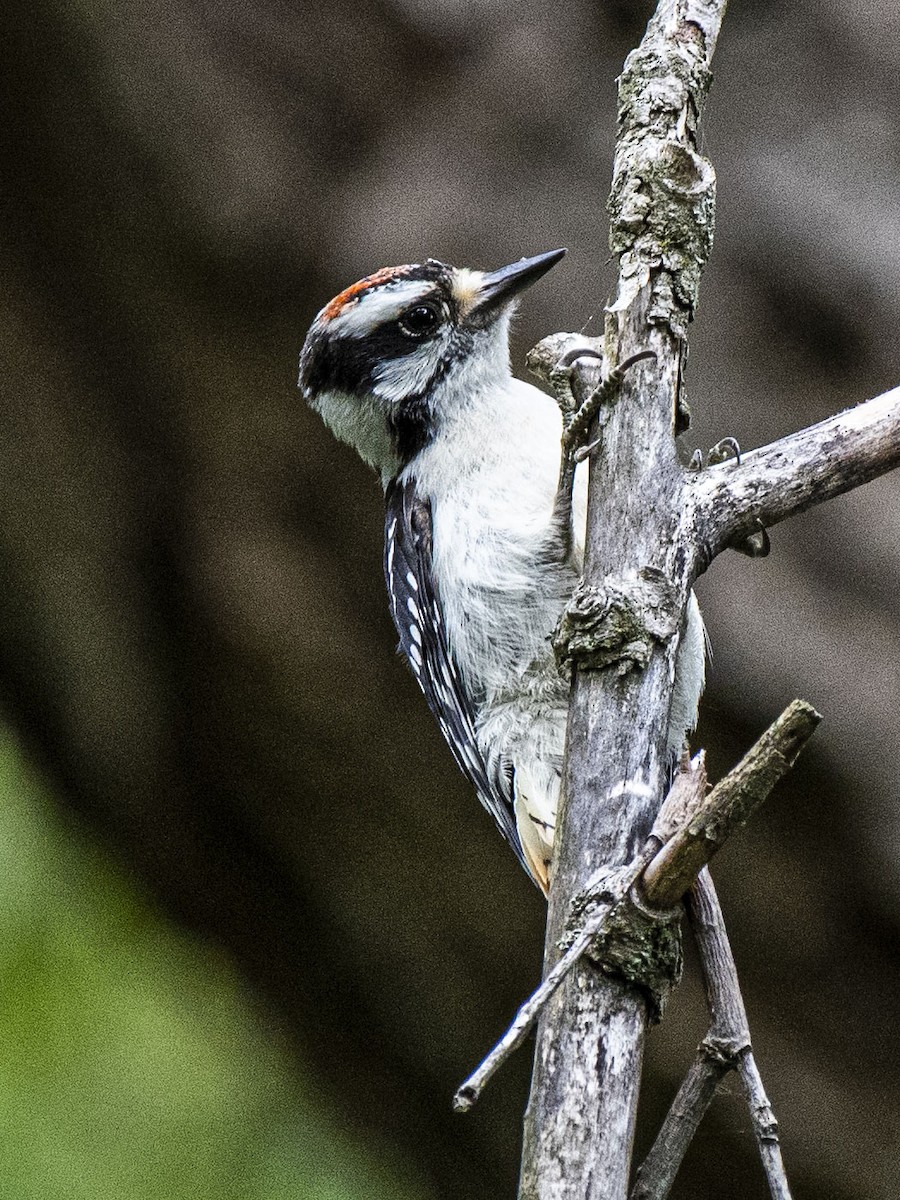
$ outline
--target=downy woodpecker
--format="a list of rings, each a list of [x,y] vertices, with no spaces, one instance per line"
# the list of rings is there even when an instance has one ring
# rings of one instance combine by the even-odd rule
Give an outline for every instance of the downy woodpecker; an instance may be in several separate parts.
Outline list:
[[[585,532],[586,480],[581,469],[560,496],[561,413],[553,398],[510,374],[509,323],[517,295],[558,262],[565,252],[558,249],[488,273],[433,261],[383,269],[346,288],[317,314],[301,351],[299,385],[304,396],[331,429],[380,474],[386,495],[385,572],[391,610],[403,652],[461,769],[536,884],[548,890],[565,739],[569,679],[558,671],[549,639],[581,572]],[[694,722],[704,678],[704,633],[696,601],[692,599],[680,647],[669,730],[670,747],[676,753]]]

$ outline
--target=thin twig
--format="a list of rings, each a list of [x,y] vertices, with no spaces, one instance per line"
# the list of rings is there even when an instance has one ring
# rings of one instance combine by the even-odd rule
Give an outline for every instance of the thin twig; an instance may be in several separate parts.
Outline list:
[[[454,1110],[461,1113],[469,1110],[477,1101],[490,1078],[523,1042],[558,987],[588,949],[607,921],[615,905],[611,904],[599,909],[588,918],[575,940],[546,976],[536,991],[523,1003],[506,1033],[474,1072],[464,1081],[455,1094],[453,1101]],[[653,845],[622,874],[620,885],[620,900],[624,897],[643,871],[653,854]]]
[[[738,1071],[742,1081],[750,1110],[761,1159],[773,1200],[791,1200],[791,1194],[783,1162],[778,1134],[778,1127],[771,1105],[765,1092],[760,1074],[752,1052],[748,1050],[739,1060]]]
[[[748,1023],[735,964],[718,899],[708,870],[703,868],[689,894],[686,907],[698,948],[712,1021],[708,1031],[668,1113],[651,1150],[637,1172],[630,1200],[666,1200],[685,1154],[723,1076],[736,1069],[742,1079],[772,1200],[791,1200],[777,1134],[777,1125],[752,1052]]]
[[[551,970],[538,988],[520,1008],[507,1032],[478,1067],[457,1090],[452,1103],[456,1112],[466,1112],[476,1103],[490,1078],[522,1043],[562,981],[576,964],[602,929],[615,905],[611,903],[599,907],[588,916],[575,939]],[[696,812],[704,798],[706,790],[705,752],[701,751],[691,759],[683,759],[669,792],[661,808],[646,846],[629,868],[618,875],[614,890],[619,902],[624,899],[661,846]]]
[[[750,1035],[746,1011],[740,990],[736,966],[715,888],[708,869],[703,868],[686,899],[686,908],[700,956],[702,973],[712,1022],[703,1044],[709,1057],[716,1057],[732,1066],[736,1065],[739,1055],[750,1048]]]
[[[684,1156],[715,1094],[719,1084],[732,1068],[730,1064],[699,1051],[683,1080],[652,1147],[637,1172],[629,1200],[667,1200]]]

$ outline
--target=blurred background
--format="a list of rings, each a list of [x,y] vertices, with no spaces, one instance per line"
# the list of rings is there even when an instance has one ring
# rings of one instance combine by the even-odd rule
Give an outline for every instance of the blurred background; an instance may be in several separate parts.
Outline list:
[[[10,0],[2,8],[3,88],[0,333],[0,689],[0,1198],[483,1199],[514,1195],[530,1052],[505,1069],[470,1117],[453,1116],[449,1099],[539,977],[544,904],[469,793],[394,648],[381,577],[382,504],[376,479],[305,410],[295,391],[296,357],[313,313],[340,288],[379,266],[429,257],[485,268],[562,244],[571,255],[525,299],[514,356],[554,329],[599,328],[612,280],[604,212],[615,130],[615,78],[653,5],[612,0],[544,6],[529,0],[334,0],[330,3]],[[720,558],[699,587],[714,651],[700,734],[717,777],[795,694],[809,699],[827,718],[798,768],[716,864],[761,1066],[778,1115],[797,1200],[895,1200],[900,1188],[900,478],[891,476],[773,531],[770,559]],[[703,140],[719,174],[718,232],[694,331],[687,380],[694,417],[687,448],[732,434],[750,448],[900,383],[900,14],[876,0],[745,1],[725,20]],[[766,1195],[746,1114],[733,1083],[716,1099],[675,1188],[679,1200]],[[705,1028],[695,970],[649,1043],[640,1147],[649,1141]]]

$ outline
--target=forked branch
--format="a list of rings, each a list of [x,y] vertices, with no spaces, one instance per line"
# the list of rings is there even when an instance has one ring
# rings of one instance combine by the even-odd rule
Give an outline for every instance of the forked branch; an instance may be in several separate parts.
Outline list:
[[[782,1160],[775,1119],[752,1053],[749,1028],[735,964],[719,903],[709,870],[702,869],[687,898],[687,910],[699,953],[712,1021],[648,1155],[637,1171],[630,1200],[666,1200],[688,1147],[723,1078],[732,1070],[740,1072],[771,1196],[776,1200],[790,1200],[790,1192]]]
[[[641,899],[633,885],[615,902],[610,880],[620,886],[638,866],[647,875],[641,853],[663,795],[669,770],[667,738],[684,618],[694,580],[726,546],[743,544],[760,530],[900,465],[900,389],[741,458],[694,473],[680,466],[673,435],[683,413],[681,382],[687,327],[695,312],[700,276],[711,248],[715,198],[715,172],[699,150],[697,131],[726,0],[660,0],[640,47],[629,55],[619,82],[618,133],[610,205],[610,247],[619,260],[617,291],[608,311],[602,347],[609,365],[649,352],[602,415],[602,439],[591,455],[584,579],[566,616],[590,654],[572,654],[569,634],[561,657],[575,662],[545,948],[546,985],[553,993],[540,1021],[523,1151],[520,1200],[622,1200],[627,1197],[644,1034],[654,1006],[633,975],[593,970],[582,951],[560,962],[574,934],[569,926],[573,906],[589,898],[593,880],[603,879],[602,903],[580,915],[603,920]],[[753,1109],[773,1194],[783,1200],[788,1193],[775,1157],[770,1111],[749,1051],[737,1060]],[[678,865],[676,892],[695,876],[701,863],[688,852],[703,842],[686,836],[653,871]],[[575,390],[588,391],[598,382],[598,368],[581,359],[575,367]],[[696,1076],[696,1095],[709,1097],[711,1074],[703,1067]],[[469,1103],[484,1079],[472,1077]],[[693,1102],[687,1127],[703,1111]],[[555,336],[554,349],[578,339]]]
[[[628,919],[628,910],[637,909],[642,918],[654,912],[664,917],[677,905],[711,857],[737,829],[741,828],[791,766],[821,719],[810,705],[796,699],[751,748],[738,765],[706,796],[706,776],[702,753],[683,765],[662,808],[645,847],[630,865],[611,876],[607,874],[573,904],[578,911],[586,913],[572,934],[570,944],[539,987],[521,1007],[508,1031],[473,1074],[459,1087],[453,1102],[457,1111],[466,1112],[475,1104],[488,1081],[523,1041],[564,979],[587,952],[595,952],[596,941],[613,923]],[[727,1004],[715,1001],[715,984],[710,995],[714,1020],[719,1013],[731,1015]],[[724,986],[719,990],[725,998],[735,992],[740,1003],[736,973],[731,993]]]

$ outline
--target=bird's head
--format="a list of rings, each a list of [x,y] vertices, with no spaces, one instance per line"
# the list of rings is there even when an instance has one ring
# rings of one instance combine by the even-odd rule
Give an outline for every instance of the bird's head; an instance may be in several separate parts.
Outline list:
[[[340,439],[348,443],[386,480],[397,474],[432,438],[448,408],[464,404],[473,395],[502,384],[510,375],[508,339],[510,317],[517,295],[557,263],[566,251],[559,249],[489,272],[456,268],[435,260],[383,269],[343,290],[318,313],[309,331],[300,358],[299,386],[305,398]]]

